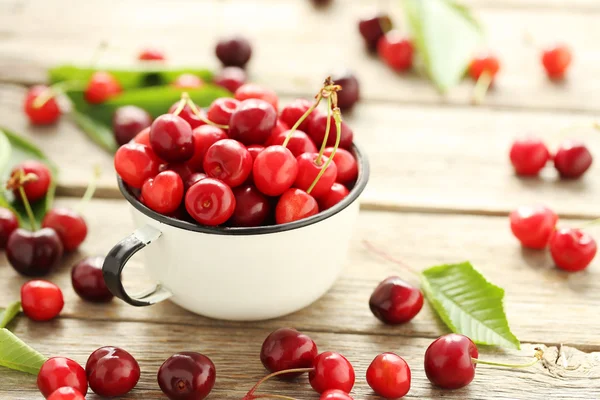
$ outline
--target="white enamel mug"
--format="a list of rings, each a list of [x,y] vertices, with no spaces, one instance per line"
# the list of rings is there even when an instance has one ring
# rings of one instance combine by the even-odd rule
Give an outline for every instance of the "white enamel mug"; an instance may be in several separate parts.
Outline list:
[[[283,316],[308,306],[327,292],[335,282],[344,267],[350,241],[359,210],[358,198],[368,182],[369,168],[365,155],[355,146],[353,150],[358,162],[359,174],[356,183],[348,196],[335,206],[309,218],[285,224],[247,228],[221,227],[208,227],[168,217],[151,210],[138,201],[121,179],[118,180],[119,188],[130,205],[136,229],[133,233],[114,246],[105,259],[103,273],[107,286],[115,296],[134,306],[147,306],[168,299],[186,309],[198,314],[217,319],[245,321],[262,320]],[[127,262],[134,254],[142,249],[145,257],[145,270],[158,285],[143,293],[129,296],[123,287],[121,274]]]

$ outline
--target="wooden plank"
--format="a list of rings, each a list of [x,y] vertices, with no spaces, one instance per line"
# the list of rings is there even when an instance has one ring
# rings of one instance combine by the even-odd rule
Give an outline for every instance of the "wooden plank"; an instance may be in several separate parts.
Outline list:
[[[488,279],[506,290],[505,306],[514,333],[524,342],[542,342],[548,344],[569,344],[599,350],[596,332],[600,331],[600,321],[589,317],[600,304],[600,259],[596,259],[586,272],[568,275],[555,269],[548,253],[522,250],[509,231],[506,217],[406,214],[379,212],[361,212],[345,271],[331,291],[312,306],[281,319],[260,323],[265,329],[288,325],[307,330],[341,333],[359,333],[434,338],[447,331],[427,305],[410,324],[393,327],[383,325],[374,318],[368,307],[368,299],[378,282],[390,275],[397,274],[416,284],[416,279],[404,270],[368,250],[363,243],[365,239],[417,269],[442,264],[470,260]],[[96,200],[90,203],[85,215],[91,232],[80,252],[66,256],[59,269],[47,276],[64,290],[66,304],[62,315],[66,317],[101,320],[130,320],[201,326],[218,326],[248,329],[257,324],[219,322],[194,315],[168,302],[145,308],[135,308],[116,300],[109,306],[82,302],[71,289],[70,267],[85,255],[105,254],[118,241],[133,230],[127,205],[124,201]],[[19,288],[27,279],[18,275],[1,256],[0,261],[0,307],[19,298]],[[127,287],[134,292],[146,288],[150,283],[139,266],[137,254],[125,273]],[[61,204],[74,205],[74,200],[59,199]],[[591,233],[600,233],[600,228],[594,228]]]
[[[398,76],[376,60],[366,55],[356,27],[356,21],[375,6],[368,0],[353,1],[350,8],[346,2],[337,2],[330,8],[316,13],[309,1],[299,0],[285,2],[232,0],[226,3],[208,2],[197,3],[185,1],[144,4],[144,14],[139,18],[130,18],[139,13],[140,1],[128,0],[107,8],[102,1],[73,3],[64,0],[50,4],[28,3],[22,13],[16,16],[0,16],[0,23],[7,38],[0,43],[0,81],[37,82],[45,80],[45,70],[52,65],[66,62],[87,63],[99,42],[108,41],[109,48],[102,60],[102,64],[131,64],[140,46],[151,44],[167,49],[173,64],[193,64],[216,68],[218,63],[212,51],[218,37],[237,31],[247,35],[255,45],[255,54],[249,68],[254,81],[268,84],[279,92],[292,95],[313,93],[312,89],[333,69],[348,67],[356,71],[362,85],[363,98],[425,104],[470,104],[473,82],[466,81],[445,97],[440,96],[430,83],[411,74]],[[596,45],[600,40],[600,30],[595,13],[568,13],[563,9],[488,9],[484,7],[476,10],[488,33],[488,44],[502,59],[503,68],[495,87],[486,100],[487,105],[498,107],[519,107],[590,111],[599,111],[600,98],[594,95],[600,88],[596,75],[600,51]],[[545,78],[539,59],[539,51],[525,37],[531,37],[538,47],[554,41],[563,41],[573,46],[575,61],[570,73],[571,79],[562,84],[552,84]],[[389,6],[396,20],[401,21],[399,6]],[[323,27],[327,27],[327,43],[323,38]],[[203,22],[200,34],[197,25],[199,17]],[[190,38],[194,38],[194,51],[190,51]],[[56,18],[56,9],[62,9],[60,18]],[[270,12],[256,12],[266,8]],[[95,15],[92,19],[82,16]]]
[[[177,326],[162,323],[150,324],[119,322],[84,321],[63,319],[44,324],[44,330],[39,330],[40,325],[21,318],[13,325],[14,333],[44,354],[66,356],[84,364],[90,353],[100,346],[111,345],[125,348],[137,358],[142,371],[141,378],[135,389],[122,399],[164,399],[156,382],[156,373],[162,362],[177,351],[198,351],[210,357],[216,365],[217,373],[216,384],[210,398],[221,399],[240,399],[265,373],[259,359],[260,346],[270,330],[260,327],[242,330],[207,327]],[[365,371],[373,357],[382,352],[393,351],[405,358],[412,371],[411,389],[406,398],[480,399],[484,398],[521,399],[590,399],[600,397],[600,353],[582,353],[573,348],[563,347],[561,357],[557,358],[557,348],[548,348],[543,362],[527,369],[516,370],[479,365],[474,381],[467,387],[459,390],[447,391],[433,388],[426,378],[423,369],[423,353],[431,340],[427,339],[368,335],[309,333],[321,350],[339,351],[353,363],[357,377],[353,393],[354,398],[376,399],[365,380]],[[35,398],[37,390],[34,376],[1,368],[3,398],[14,400]],[[280,394],[302,399],[317,399],[304,376],[291,383],[279,381],[267,382],[262,388],[262,393]],[[535,345],[525,345],[521,351],[502,351],[482,348],[481,357],[498,361],[523,362],[529,360]],[[89,399],[98,399],[93,395],[88,395]]]

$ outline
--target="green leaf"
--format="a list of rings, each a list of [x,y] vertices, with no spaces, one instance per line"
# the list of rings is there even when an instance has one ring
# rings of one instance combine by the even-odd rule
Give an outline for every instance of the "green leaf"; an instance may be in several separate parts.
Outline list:
[[[76,110],[71,110],[71,116],[80,129],[93,141],[102,148],[110,153],[114,153],[117,150],[118,146],[113,133],[107,126]]]
[[[21,309],[21,301],[16,301],[8,305],[8,307],[0,311],[0,328],[4,328],[11,322],[14,317],[20,313]]]
[[[453,331],[467,336],[476,343],[486,345],[497,345],[502,347],[520,349],[520,343],[510,330],[503,307],[504,290],[488,281],[468,262],[458,264],[443,265],[430,268],[422,272],[422,287],[428,300],[446,325]]]
[[[19,163],[26,160],[37,160],[42,162],[47,165],[50,170],[52,177],[50,186],[44,199],[41,199],[31,204],[32,209],[38,225],[43,218],[47,210],[51,208],[53,204],[58,174],[58,170],[55,164],[50,161],[41,150],[33,144],[22,137],[4,128],[0,128],[0,169],[0,179],[2,183],[0,193],[0,205],[12,209],[17,215],[24,226],[28,228],[30,227],[28,218],[25,209],[20,201],[16,200],[12,192],[5,189],[4,184],[7,180],[13,167]]]
[[[481,28],[467,8],[450,0],[403,0],[402,4],[417,52],[420,56],[430,78],[436,85],[441,92],[445,92],[452,87],[459,83],[482,40]]]
[[[131,69],[99,68],[93,68],[79,67],[72,65],[62,65],[49,70],[49,79],[52,84],[67,81],[78,81],[85,85],[95,71],[105,71],[111,73],[119,82],[124,90],[150,86],[157,86],[166,85],[176,80],[176,78],[182,74],[187,73],[199,76],[204,82],[212,82],[213,74],[209,69],[185,68],[170,69],[154,65],[140,67]]]
[[[41,367],[46,360],[44,356],[29,346],[8,330],[4,328],[0,330],[0,366],[32,374],[37,375]]]

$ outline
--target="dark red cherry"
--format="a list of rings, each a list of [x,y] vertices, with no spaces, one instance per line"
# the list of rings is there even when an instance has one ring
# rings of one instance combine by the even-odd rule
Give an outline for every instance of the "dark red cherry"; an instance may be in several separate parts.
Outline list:
[[[262,346],[260,354],[261,361],[267,370],[274,372],[290,369],[304,368],[308,368],[312,367],[313,362],[318,353],[317,346],[313,340],[308,336],[292,328],[282,328],[274,331],[266,338]],[[295,377],[301,374],[286,374],[281,376],[287,379]]]
[[[272,105],[276,112],[278,111],[278,97],[274,90],[255,84],[251,83],[247,83],[240,87],[234,94],[235,98],[241,101],[249,99],[259,99],[267,102]]]
[[[229,125],[232,114],[237,110],[241,103],[238,100],[229,98],[218,98],[212,103],[207,112],[207,116],[210,121],[222,125]]]
[[[189,175],[189,176],[184,182],[184,189],[187,194],[187,190],[197,182],[207,177],[208,176],[204,173],[196,172]]]
[[[60,288],[56,285],[50,282],[43,280],[31,280],[22,285],[21,290],[21,305],[25,314],[31,319],[35,321],[48,321],[57,317],[63,308],[64,304],[63,294]]]
[[[411,383],[411,371],[406,361],[401,357],[393,353],[382,353],[376,357],[369,366],[366,373],[366,380],[375,393],[387,399],[395,399],[403,397],[409,392]]]
[[[141,194],[141,200],[144,205],[153,210],[159,213],[167,215],[172,213],[180,207],[184,194],[184,184],[180,175],[173,171],[166,170],[147,180],[142,187]]]
[[[76,362],[70,359],[62,357],[54,357],[45,361],[40,370],[37,377],[37,386],[44,397],[47,397],[57,390],[65,386],[74,388],[84,395],[87,393],[88,385],[85,370]]]
[[[229,129],[229,136],[247,145],[254,144],[264,144],[269,137],[277,121],[277,114],[274,108],[270,104],[263,100],[257,99],[249,99],[243,101],[232,115],[230,120]]]
[[[166,161],[171,162],[184,162],[192,158],[194,154],[194,140],[191,126],[181,117],[171,114],[163,114],[155,119],[151,126],[150,137],[150,142],[153,150],[157,156]]]
[[[178,76],[172,83],[173,86],[182,89],[196,89],[201,87],[204,85],[204,81],[199,77],[193,74],[185,73]]]
[[[43,198],[46,194],[52,182],[52,176],[48,167],[42,162],[35,160],[26,160],[15,166],[11,172],[11,176],[15,175],[20,169],[25,175],[30,174],[34,175],[33,179],[26,182],[23,186],[24,191],[27,198],[30,202],[34,202]],[[14,192],[15,197],[20,200],[21,198],[18,188]]]
[[[233,188],[244,183],[252,171],[253,161],[251,156],[246,147],[236,140],[228,139],[223,139],[213,144],[206,152],[203,163],[204,171],[209,177],[218,179]]]
[[[330,352],[325,352],[318,355],[313,362],[313,371],[309,372],[309,381],[314,390],[318,393],[322,393],[328,390],[335,389],[341,390],[348,393],[352,390],[355,382],[355,372],[350,362],[345,357],[338,353]]]
[[[390,18],[387,14],[377,14],[361,20],[359,22],[359,31],[363,38],[367,47],[371,51],[376,51],[378,41],[388,32],[392,29],[392,22]]]
[[[93,73],[84,92],[84,96],[86,101],[92,104],[97,104],[102,103],[117,95],[122,92],[121,86],[117,79],[114,76],[107,72],[102,71],[98,71]]]
[[[166,360],[161,366],[158,372],[157,378],[159,386],[165,395],[171,400],[202,400],[209,395],[214,385],[216,377],[216,369],[212,361],[207,357],[201,354],[193,352],[183,352],[175,354]]]
[[[81,215],[76,211],[63,207],[55,207],[47,212],[42,221],[42,228],[53,228],[58,235],[63,245],[64,251],[73,251],[77,249],[85,239],[87,235],[87,224]]]
[[[277,224],[283,224],[307,218],[318,213],[319,211],[318,204],[314,197],[300,189],[294,188],[290,188],[282,194],[277,203],[275,211],[275,219]]]
[[[8,208],[0,207],[0,249],[4,249],[7,243],[10,236],[19,226],[19,222],[15,214],[10,210]]]
[[[233,93],[240,87],[246,83],[247,77],[246,73],[241,67],[224,67],[214,78],[213,83],[224,88]]]
[[[234,211],[236,206],[235,197],[230,187],[216,179],[210,178],[206,178],[199,181],[189,188],[185,196],[185,203],[186,209],[190,216],[199,223],[210,226],[216,226],[224,223],[230,218]]]
[[[102,269],[104,261],[104,257],[100,256],[91,256],[83,259],[73,266],[71,273],[71,281],[74,290],[82,299],[93,302],[107,302],[113,299],[113,295],[107,287],[103,277]]]
[[[227,134],[220,128],[210,125],[203,125],[193,129],[194,145],[194,155],[186,164],[194,171],[203,171],[203,164],[205,155],[208,149],[216,142],[228,138]]]
[[[215,50],[216,54],[218,58],[224,66],[231,66],[244,67],[251,57],[252,53],[252,49],[250,43],[245,37],[238,36],[231,37],[219,40]]]
[[[329,191],[318,199],[319,209],[322,211],[330,208],[334,206],[345,198],[349,194],[349,190],[345,186],[341,184],[336,182],[332,186]]]
[[[358,167],[357,162],[353,155],[348,151],[344,149],[338,148],[334,156],[333,161],[335,163],[337,170],[337,174],[336,181],[343,184],[347,184],[354,181],[358,175]],[[328,157],[333,153],[333,147],[329,147],[325,149],[324,154]]]
[[[293,132],[291,137],[286,147],[290,150],[295,157],[298,157],[305,153],[317,153],[317,148],[310,137],[304,132],[300,130],[297,130]],[[271,137],[269,141],[269,145],[282,145],[285,141],[289,133],[289,130],[280,133]]]
[[[31,123],[35,125],[48,125],[57,121],[62,113],[55,95],[48,97],[48,92],[53,90],[46,86],[40,85],[36,85],[29,89],[26,96],[24,104],[24,111]],[[38,104],[39,102],[45,100],[42,105]],[[36,101],[39,97],[41,101]]]
[[[256,186],[262,193],[271,196],[278,196],[282,194],[291,187],[295,180],[298,172],[297,160],[290,151],[282,146],[275,145],[268,147],[257,155],[253,167],[253,179]]]
[[[291,128],[308,110],[312,106],[311,102],[305,99],[296,99],[282,109],[280,116],[280,120],[284,123]],[[314,114],[314,113],[309,114],[298,127],[299,130],[306,132],[308,129],[308,125]]]
[[[588,170],[592,163],[593,159],[591,154],[587,147],[582,142],[570,140],[561,144],[554,157],[554,164],[559,173],[562,178],[572,179],[576,179],[580,177]]]
[[[150,178],[155,176],[159,171],[160,161],[150,147],[133,142],[124,145],[119,148],[115,154],[114,163],[115,168],[119,176],[130,186],[134,188],[140,189],[145,181]]]
[[[191,127],[193,129],[206,124],[200,117],[193,112],[189,105],[185,105],[181,112],[179,113],[179,117],[183,118]],[[172,114],[178,109],[179,105],[179,100],[170,107],[168,113]],[[206,119],[206,112],[202,109],[198,109],[199,113]]]
[[[262,225],[270,214],[271,206],[269,199],[259,191],[252,185],[247,184],[232,189],[236,200],[236,204],[234,212],[229,222],[234,226],[241,227],[252,227]]]
[[[321,112],[315,112],[315,116],[310,121],[308,133],[318,148],[322,143],[325,136],[327,121],[327,115]],[[341,137],[339,147],[347,149],[351,147],[353,140],[353,132],[343,120],[341,123]],[[337,132],[335,122],[332,115],[329,136],[328,134],[327,146],[335,146]]]
[[[125,144],[132,140],[138,133],[152,124],[152,118],[148,112],[137,106],[130,105],[117,108],[113,116],[113,130],[116,140],[119,145]]]
[[[6,247],[6,251],[7,259],[16,271],[23,275],[30,276],[37,276],[46,275],[59,262],[63,252],[63,245],[55,230],[49,228],[45,228],[32,232],[18,227],[9,237]]]
[[[294,183],[294,187],[307,191],[311,187],[317,176],[325,166],[327,164],[328,158],[323,156],[320,163],[317,162],[318,157],[318,153],[305,153],[297,157],[298,169],[298,173]],[[331,188],[337,177],[337,168],[334,162],[332,160],[327,167],[324,173],[320,178],[310,193],[313,197],[318,198],[326,194]]]
[[[371,310],[374,315],[383,322],[387,324],[400,324],[408,322],[414,318],[419,312],[423,305],[423,295],[419,289],[409,284],[397,276],[393,276],[387,278],[378,285],[370,297],[369,304]]]
[[[117,347],[107,346],[95,350],[88,358],[85,368],[90,388],[97,394],[104,397],[110,397],[123,396],[132,390],[136,385],[140,377],[140,368],[138,363],[132,355],[126,351]]]
[[[188,164],[189,160],[188,163],[182,164],[181,163],[177,164],[170,164],[161,166],[160,172],[169,171],[175,172],[178,176],[179,175],[184,183],[188,180],[193,171]]]
[[[338,100],[338,107],[343,111],[350,110],[360,98],[360,91],[358,79],[356,77],[351,71],[343,71],[331,76],[334,83],[341,86],[342,90],[337,92]]]
[[[433,385],[437,386],[444,389],[457,389],[468,385],[474,378],[476,364],[471,360],[478,357],[478,351],[476,345],[467,337],[463,335],[452,333],[440,337],[430,344],[425,354],[424,366],[427,377]]]

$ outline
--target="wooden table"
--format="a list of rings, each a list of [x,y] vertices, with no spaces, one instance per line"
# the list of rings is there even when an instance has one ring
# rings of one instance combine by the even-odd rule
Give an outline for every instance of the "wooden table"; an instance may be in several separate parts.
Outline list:
[[[125,399],[164,399],[156,383],[156,369],[170,354],[189,349],[210,356],[217,366],[217,383],[211,399],[239,399],[265,373],[258,357],[261,343],[271,330],[289,325],[312,335],[321,350],[336,350],[348,356],[357,371],[354,399],[375,398],[365,381],[365,370],[376,353],[394,351],[406,359],[413,371],[412,389],[406,398],[488,399],[600,399],[600,258],[584,272],[570,275],[557,270],[546,252],[522,250],[508,229],[507,213],[518,205],[541,202],[553,207],[564,218],[560,224],[577,224],[600,215],[600,161],[579,181],[560,181],[550,168],[540,179],[524,180],[514,177],[506,153],[513,137],[532,131],[554,146],[563,138],[580,137],[600,157],[600,134],[588,128],[600,112],[600,27],[600,4],[595,0],[468,0],[488,30],[490,45],[502,58],[503,69],[494,89],[479,108],[470,106],[471,82],[466,81],[444,98],[437,94],[430,83],[410,74],[398,76],[364,52],[355,22],[376,4],[401,19],[396,1],[336,0],[332,7],[317,11],[306,0],[241,0],[193,2],[189,0],[49,1],[1,0],[0,11],[0,122],[40,145],[61,168],[58,204],[74,205],[97,163],[104,168],[97,197],[84,212],[91,232],[79,252],[66,256],[60,267],[47,278],[62,286],[67,301],[60,318],[48,323],[35,323],[20,315],[8,328],[46,356],[68,356],[84,364],[92,350],[107,344],[127,348],[142,364],[142,380]],[[86,255],[105,254],[114,243],[132,230],[127,206],[117,191],[111,157],[87,140],[67,119],[48,129],[30,129],[20,109],[25,85],[45,80],[45,69],[59,62],[86,62],[102,40],[110,44],[102,63],[129,64],[140,47],[149,44],[165,48],[173,65],[192,64],[218,68],[212,49],[217,37],[230,32],[242,32],[252,39],[256,49],[249,69],[253,80],[276,89],[284,101],[312,94],[329,71],[345,66],[354,69],[362,84],[362,101],[347,119],[372,160],[372,179],[362,199],[362,210],[345,272],[333,289],[314,305],[287,317],[258,323],[229,323],[196,316],[168,302],[147,308],[134,308],[116,300],[107,306],[82,302],[70,288],[70,266]],[[383,325],[370,314],[367,301],[376,283],[391,274],[402,274],[396,265],[364,248],[364,239],[419,269],[469,259],[488,279],[506,289],[505,309],[514,332],[524,344],[521,351],[480,348],[487,359],[521,362],[538,346],[546,348],[544,362],[523,371],[481,366],[472,384],[462,390],[444,391],[433,388],[423,374],[423,353],[432,340],[447,331],[427,305],[410,324],[393,327]],[[543,75],[537,46],[559,39],[573,46],[575,60],[566,83],[552,84]],[[34,376],[0,368],[0,399],[39,399]],[[0,307],[18,298],[24,278],[17,274],[0,255]],[[271,382],[264,390],[303,399],[318,399],[304,378],[295,383]],[[139,264],[126,277],[131,287],[143,287],[146,282]],[[600,239],[600,228],[589,230]]]

